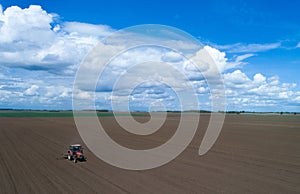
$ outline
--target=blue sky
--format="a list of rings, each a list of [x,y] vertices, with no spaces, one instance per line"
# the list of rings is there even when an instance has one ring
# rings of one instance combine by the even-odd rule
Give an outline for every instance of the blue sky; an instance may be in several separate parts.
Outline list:
[[[134,25],[145,24],[160,24],[172,26],[185,31],[198,39],[203,45],[207,45],[219,64],[227,67],[235,63],[236,65],[221,72],[224,76],[227,90],[228,110],[273,111],[300,111],[300,51],[300,1],[183,1],[179,2],[145,1],[70,1],[37,1],[5,0],[0,2],[3,10],[0,19],[0,69],[0,108],[66,109],[72,109],[71,102],[72,85],[75,73],[84,56],[102,39],[117,30]],[[110,108],[109,103],[110,98],[106,91],[98,91],[99,103],[98,108]],[[134,109],[146,110],[148,108],[140,106],[138,102]],[[209,104],[203,103],[201,109],[209,109]],[[42,7],[28,9],[30,5],[39,5]],[[155,101],[149,96],[147,103]],[[90,96],[86,91],[80,96]],[[20,9],[9,9],[17,5]],[[232,86],[239,82],[240,87]],[[179,103],[176,99],[170,103]],[[165,94],[159,99],[163,101]],[[203,97],[202,102],[209,99]],[[169,105],[171,109],[177,107]],[[197,87],[203,87],[196,83]]]

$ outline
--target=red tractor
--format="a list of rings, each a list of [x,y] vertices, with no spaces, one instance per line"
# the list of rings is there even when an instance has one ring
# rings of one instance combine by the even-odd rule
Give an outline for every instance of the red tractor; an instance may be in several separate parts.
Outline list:
[[[78,161],[85,161],[86,159],[86,158],[83,154],[83,147],[79,144],[72,144],[74,145],[70,145],[68,150],[67,153],[64,154],[64,157],[69,160],[73,160],[75,164]]]

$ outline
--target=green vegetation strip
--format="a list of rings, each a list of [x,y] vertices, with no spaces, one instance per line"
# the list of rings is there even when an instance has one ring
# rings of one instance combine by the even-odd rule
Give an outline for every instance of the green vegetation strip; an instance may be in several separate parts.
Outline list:
[[[41,111],[3,111],[5,112],[0,112],[0,117],[73,117],[73,112],[69,111],[63,112],[59,112]],[[99,112],[97,114],[98,117],[104,117],[123,116],[131,116],[129,115],[136,116],[146,116],[146,114],[140,114],[132,113],[134,114],[122,113],[116,113],[114,116],[114,113],[110,112],[104,112],[106,113]],[[76,113],[76,116],[95,116],[94,114],[90,113]]]

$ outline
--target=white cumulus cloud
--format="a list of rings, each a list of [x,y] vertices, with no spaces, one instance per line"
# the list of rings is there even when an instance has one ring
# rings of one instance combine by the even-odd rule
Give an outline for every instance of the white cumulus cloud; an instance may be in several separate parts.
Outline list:
[[[39,94],[38,89],[39,91],[39,86],[35,85],[32,85],[31,87],[26,90],[25,90],[24,94],[27,95],[31,96],[36,95],[38,95]]]
[[[254,82],[259,83],[259,84],[265,82],[266,80],[266,76],[265,78],[262,74],[258,73],[254,75]]]
[[[57,15],[48,13],[38,5],[32,5],[27,8],[23,9],[17,6],[8,7],[8,8],[0,13],[0,63],[8,66],[12,66],[27,69],[34,69],[47,71],[58,74],[68,74],[75,72],[74,66],[78,66],[82,59],[93,46],[95,46],[101,38],[105,37],[113,31],[110,27],[103,25],[97,25],[74,22],[67,22],[55,25],[55,17],[59,17]]]

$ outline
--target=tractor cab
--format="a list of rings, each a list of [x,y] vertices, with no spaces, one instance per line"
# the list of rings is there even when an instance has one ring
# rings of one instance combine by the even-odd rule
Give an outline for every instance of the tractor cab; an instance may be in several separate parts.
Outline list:
[[[73,154],[79,152],[83,153],[83,147],[79,144],[73,144],[75,145],[70,145],[69,148],[69,150],[73,152]]]

